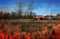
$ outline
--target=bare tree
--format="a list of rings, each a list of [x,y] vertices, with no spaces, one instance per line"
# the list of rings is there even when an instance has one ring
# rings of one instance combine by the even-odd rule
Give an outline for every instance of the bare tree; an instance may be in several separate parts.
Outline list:
[[[16,12],[11,12],[12,14],[11,13],[11,18],[16,19]]]
[[[9,19],[10,17],[10,13],[9,12],[5,12],[3,15],[4,20],[5,19]]]
[[[3,13],[4,12],[0,11],[0,19],[2,19]]]
[[[33,0],[29,0],[31,1],[27,4],[27,10],[25,10],[29,13],[27,15],[28,18],[32,18],[33,17],[32,14],[34,12],[32,12],[34,9]]]
[[[17,15],[18,13],[18,18],[21,18],[22,16],[23,11],[22,10],[22,2],[18,2],[20,3],[16,3],[18,4],[18,9],[19,7],[18,11]]]

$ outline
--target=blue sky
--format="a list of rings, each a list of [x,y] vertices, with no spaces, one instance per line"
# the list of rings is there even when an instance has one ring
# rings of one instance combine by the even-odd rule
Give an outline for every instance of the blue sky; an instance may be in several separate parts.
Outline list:
[[[20,2],[19,1],[23,3],[23,9],[25,12],[26,8],[26,5],[29,3],[33,4],[33,12],[36,12],[36,14],[41,15],[50,15],[51,12],[53,15],[57,15],[55,14],[60,13],[60,0],[31,0],[33,1],[29,0],[0,0],[0,8],[1,10],[5,10],[7,7],[7,5],[9,5],[8,8],[9,6],[9,11],[14,11],[18,9],[17,7],[18,7],[16,3]]]

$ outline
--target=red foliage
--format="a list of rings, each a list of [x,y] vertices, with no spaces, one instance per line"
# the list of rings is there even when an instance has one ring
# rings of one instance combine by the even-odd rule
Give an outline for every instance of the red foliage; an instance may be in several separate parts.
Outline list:
[[[0,33],[1,38],[4,39],[5,37],[4,33]]]
[[[52,34],[51,31],[47,37],[46,38],[44,34],[47,32],[48,32],[48,28],[46,28],[49,27],[44,24],[41,26],[44,28],[44,30],[40,31],[39,32],[39,28],[37,32],[37,33],[32,32],[32,34],[28,33],[29,34],[25,33],[22,32],[21,34],[21,32],[21,26],[20,28],[18,24],[16,27],[12,27],[12,24],[11,26],[10,22],[6,24],[4,24],[4,28],[5,27],[7,32],[4,34],[3,29],[0,29],[0,35],[2,39],[9,39],[7,38],[14,39],[22,39],[22,37],[28,39],[32,39],[30,38],[35,39],[35,36],[38,32],[38,38],[47,39],[52,35],[52,37],[54,39],[60,39],[60,24],[58,24],[56,28],[54,28],[56,26],[53,22],[52,27],[52,28],[56,29],[55,30],[55,34],[53,36]],[[4,21],[1,21],[0,23],[0,27],[3,25]],[[11,35],[11,30],[13,33],[13,35]],[[23,35],[25,36],[19,36],[22,34]],[[40,20],[39,17],[38,20]],[[35,26],[37,25],[35,24],[34,22]],[[46,26],[46,27],[44,27],[42,26]]]

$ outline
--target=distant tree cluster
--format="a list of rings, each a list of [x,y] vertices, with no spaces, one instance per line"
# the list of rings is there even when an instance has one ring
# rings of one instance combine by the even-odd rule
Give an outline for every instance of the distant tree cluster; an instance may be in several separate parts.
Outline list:
[[[23,18],[23,19],[27,18],[32,19],[30,18],[35,18],[36,17],[36,13],[32,12],[29,13],[31,14],[25,14],[28,12],[24,13],[20,11],[16,12],[10,12],[12,13],[6,12],[2,12],[1,10],[0,15],[0,19],[19,19]]]
[[[34,8],[33,4],[29,3],[26,5],[26,9],[25,12],[22,10],[23,6],[23,2],[20,2],[20,0],[17,4],[18,7],[16,8],[18,8],[17,12],[13,12],[13,10],[10,14],[8,10],[9,8],[9,6],[8,8],[9,4],[8,5],[6,8],[5,12],[1,11],[0,14],[0,18],[7,19],[12,19],[25,18],[31,18],[29,19],[34,18],[36,17],[36,13],[32,11],[34,10]],[[31,2],[33,3],[32,0]]]

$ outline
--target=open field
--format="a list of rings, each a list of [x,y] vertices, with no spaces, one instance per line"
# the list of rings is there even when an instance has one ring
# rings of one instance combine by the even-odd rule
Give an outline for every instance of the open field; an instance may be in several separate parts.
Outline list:
[[[48,38],[49,39],[52,34],[53,30],[56,30],[54,31],[59,33],[60,29],[60,20],[43,20],[37,21],[39,20],[35,20],[31,19],[33,20],[29,19],[19,19],[11,20],[13,19],[8,20],[4,19],[6,20],[0,20],[1,21],[0,24],[0,29],[1,27],[0,32],[2,30],[4,34],[10,33],[8,35],[20,35],[18,36],[23,35],[31,35],[31,34],[35,36],[36,36],[38,37],[33,37],[37,39],[37,38],[40,39],[38,38],[44,39]],[[14,34],[12,34],[12,33],[13,33]]]

